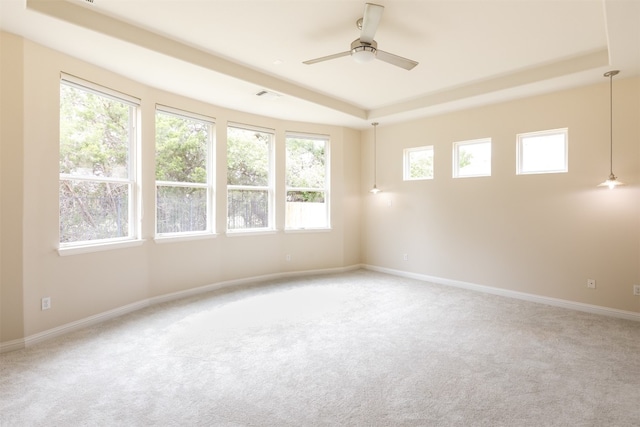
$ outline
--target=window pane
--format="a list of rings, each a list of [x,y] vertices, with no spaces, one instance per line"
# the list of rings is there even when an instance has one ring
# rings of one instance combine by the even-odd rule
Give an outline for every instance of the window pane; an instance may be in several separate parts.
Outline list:
[[[320,191],[287,191],[286,218],[286,228],[322,228],[328,226],[327,215],[327,207],[325,199],[325,193]]]
[[[519,166],[518,173],[532,173],[567,172],[566,129],[561,131],[551,131],[547,133],[542,132],[533,134],[524,134],[518,135],[518,140]]]
[[[313,139],[286,138],[286,185],[290,187],[324,188],[326,169],[325,160],[326,140]]]
[[[286,183],[287,187],[285,221],[285,227],[289,229],[322,228],[328,227],[329,222],[328,218],[329,214],[327,200],[327,181],[328,167],[327,163],[328,137],[307,136],[290,134],[286,139]]]
[[[404,151],[405,160],[404,167],[404,180],[429,179],[433,178],[433,155],[434,157],[433,147],[429,146],[430,147],[422,147],[406,149]]]
[[[135,157],[131,154],[135,144],[137,112],[137,105],[125,95],[120,98],[107,88],[104,92],[89,82],[86,87],[79,83],[63,79],[60,84],[59,197],[60,244],[82,242],[86,243],[97,240],[129,238],[136,236],[136,222],[133,216],[137,210],[133,208],[135,187],[135,165],[130,163]]]
[[[207,190],[202,188],[174,187],[168,186],[157,186],[157,233],[170,233],[203,231],[207,231]]]
[[[60,90],[60,173],[79,176],[127,178],[129,174],[129,150],[130,146],[133,112],[134,107],[126,103],[61,83]]]
[[[161,112],[156,112],[156,179],[160,181],[180,182],[207,183],[207,154],[211,125],[205,122],[189,118]]]
[[[270,148],[272,134],[252,130],[229,127],[228,130],[227,153],[228,165],[228,185],[269,186]]]
[[[267,228],[269,225],[269,220],[268,203],[269,195],[267,190],[228,190],[228,229],[238,229]]]
[[[454,165],[454,177],[491,176],[491,140],[481,140],[477,142],[461,142],[455,144],[455,156],[456,162]]]
[[[129,221],[128,204],[130,188],[128,184],[110,183],[75,180],[61,180],[59,193],[60,219],[60,243],[125,237],[129,236]]]

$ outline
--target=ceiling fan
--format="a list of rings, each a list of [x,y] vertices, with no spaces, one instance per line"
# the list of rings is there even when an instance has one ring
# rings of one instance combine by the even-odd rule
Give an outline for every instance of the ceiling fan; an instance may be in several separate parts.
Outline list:
[[[309,65],[345,56],[351,55],[356,62],[363,63],[378,59],[393,65],[409,70],[413,69],[419,63],[378,49],[374,36],[381,18],[384,10],[384,6],[366,2],[363,17],[356,22],[357,27],[361,30],[360,38],[355,40],[351,44],[351,50],[306,61],[302,63]]]

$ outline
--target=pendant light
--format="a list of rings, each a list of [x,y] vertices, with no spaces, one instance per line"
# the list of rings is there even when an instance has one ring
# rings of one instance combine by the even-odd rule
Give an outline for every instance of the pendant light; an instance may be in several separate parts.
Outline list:
[[[377,176],[376,165],[377,167],[377,135],[376,131],[377,125],[380,123],[376,122],[373,122],[372,125],[374,128],[374,163],[373,168],[374,172],[373,177],[374,175],[374,183],[373,188],[369,191],[374,195],[379,193],[381,190],[377,188],[376,180]]]
[[[613,166],[613,106],[612,83],[613,77],[619,73],[619,70],[613,70],[605,73],[603,77],[608,77],[610,81],[610,148],[610,174],[608,178],[602,183],[597,186],[605,186],[611,189],[615,188],[617,186],[621,186],[626,184],[620,182],[614,174],[612,164]]]

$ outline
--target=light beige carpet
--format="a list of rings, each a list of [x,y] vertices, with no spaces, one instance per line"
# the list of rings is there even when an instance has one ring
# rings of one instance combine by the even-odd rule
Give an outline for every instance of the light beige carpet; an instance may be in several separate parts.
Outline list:
[[[640,324],[432,284],[362,270],[349,273],[278,281],[213,292],[202,296],[156,306],[27,349],[0,355],[0,425],[5,426],[482,426],[640,426]]]

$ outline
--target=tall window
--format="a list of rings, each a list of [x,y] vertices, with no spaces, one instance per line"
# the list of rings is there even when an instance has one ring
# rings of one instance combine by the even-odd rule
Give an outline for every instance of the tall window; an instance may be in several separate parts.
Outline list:
[[[517,135],[517,174],[563,173],[568,171],[568,129],[559,129],[527,133]]]
[[[329,227],[328,190],[329,177],[328,160],[328,137],[288,133],[286,137],[286,210],[285,228],[292,229],[325,228]]]
[[[237,125],[230,125],[227,130],[227,159],[228,163],[227,182],[228,201],[227,220],[227,229],[231,231],[273,229],[273,202],[274,194],[273,181],[273,147],[274,135],[272,131]]]
[[[60,87],[60,136],[59,159],[59,221],[61,246],[133,239],[138,237],[136,211],[136,130],[138,118],[138,99],[68,76],[63,76]]]
[[[212,171],[213,143],[213,123],[211,119],[166,107],[158,107],[156,111],[156,231],[158,235],[178,233],[204,233],[213,231],[213,175]]]
[[[458,142],[454,143],[453,156],[453,178],[487,176],[491,176],[491,138],[482,139]]]
[[[434,151],[433,146],[424,146],[404,149],[404,180],[412,180],[433,179],[434,173],[433,165],[434,155]]]

